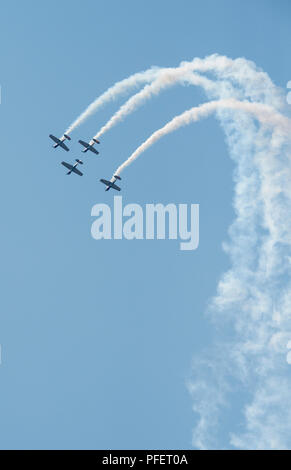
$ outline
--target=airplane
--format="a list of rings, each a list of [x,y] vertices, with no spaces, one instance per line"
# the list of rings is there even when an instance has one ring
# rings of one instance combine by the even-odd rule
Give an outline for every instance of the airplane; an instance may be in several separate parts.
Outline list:
[[[84,174],[81,172],[76,168],[78,164],[83,164],[82,160],[76,159],[76,163],[73,165],[70,164],[63,161],[61,164],[66,167],[66,168],[70,170],[67,172],[67,175],[69,175],[73,172],[80,176],[81,176]]]
[[[66,134],[65,134],[59,139],[53,135],[51,134],[48,136],[56,143],[53,146],[53,148],[57,148],[59,146],[63,148],[63,149],[67,151],[71,150],[64,144],[65,139],[70,140],[72,139]]]
[[[121,179],[118,175],[114,175],[114,176],[111,181],[106,180],[104,179],[100,179],[100,183],[101,182],[107,186],[107,189],[106,187],[105,191],[109,191],[110,188],[114,189],[118,191],[121,191],[121,188],[115,184],[116,180],[121,180]]]
[[[96,154],[100,154],[99,153],[94,147],[94,145],[95,143],[100,144],[100,140],[99,142],[98,140],[94,138],[89,142],[91,143],[84,142],[86,141],[81,140],[77,141],[84,147],[86,148],[81,152],[85,153],[89,150],[94,153]]]

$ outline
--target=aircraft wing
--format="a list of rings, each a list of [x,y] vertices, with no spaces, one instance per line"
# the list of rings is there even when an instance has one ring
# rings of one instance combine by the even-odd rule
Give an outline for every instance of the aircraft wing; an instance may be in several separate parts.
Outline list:
[[[82,140],[79,140],[79,143],[86,148],[90,147],[88,146],[90,145]]]
[[[112,188],[118,191],[121,191],[121,187],[120,189],[117,185],[110,181],[103,179],[101,179],[99,180],[109,188],[107,189]]]
[[[59,144],[64,150],[69,151],[69,148],[62,142],[59,143]]]
[[[94,153],[98,155],[99,153],[94,147],[90,146],[89,148],[88,146],[88,150],[89,150]]]
[[[53,135],[50,134],[49,136],[57,145],[61,146],[64,150],[69,151],[69,148],[64,144],[65,143]]]
[[[110,187],[111,183],[110,181],[104,179],[100,179],[100,183],[101,182],[107,186]]]
[[[60,139],[56,138],[54,135],[50,134],[49,136],[55,143],[59,144],[60,143]]]
[[[71,164],[67,164],[69,163],[63,161],[63,162],[60,163],[68,169],[71,170],[73,170],[73,166]]]
[[[89,150],[96,154],[99,154],[99,152],[94,148],[92,144],[88,144],[88,143],[82,140],[79,140],[79,143],[88,150]]]
[[[121,188],[116,185],[117,184],[111,183],[110,187],[118,191],[121,191]]]
[[[73,172],[80,176],[83,176],[83,173],[81,172],[76,168],[72,168],[72,172]]]

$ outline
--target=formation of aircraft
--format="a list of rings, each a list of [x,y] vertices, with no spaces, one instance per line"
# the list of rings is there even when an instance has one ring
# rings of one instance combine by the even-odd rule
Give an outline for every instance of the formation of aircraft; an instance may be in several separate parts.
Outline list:
[[[64,142],[71,139],[69,135],[65,134],[60,138],[55,137],[54,135],[50,134],[49,136],[54,142],[53,148],[61,147],[66,151],[70,150]],[[82,166],[83,162],[81,160],[75,159],[76,163],[73,165],[64,161],[61,162],[62,165],[68,169],[67,175],[74,173],[80,176],[83,176],[83,174],[77,167],[80,163]],[[117,180],[121,180],[120,176],[114,175],[110,181],[105,179],[99,179],[106,187],[105,191],[109,191],[111,188],[117,191],[121,191],[121,188],[116,184],[115,184]],[[95,144],[101,144],[97,139],[94,138],[88,143],[80,139],[79,142],[84,148],[83,153],[90,151],[93,153],[98,155],[99,153],[94,147]]]
[[[63,148],[64,150],[69,151],[69,149],[65,143],[63,142],[66,140],[71,140],[71,139],[68,135],[64,134],[60,139],[51,134],[48,136],[56,143],[53,146],[53,148],[57,148],[59,146]]]
[[[83,173],[76,168],[78,165],[79,164],[83,164],[82,160],[76,159],[76,163],[73,165],[70,164],[66,162],[62,161],[61,164],[66,167],[66,168],[70,170],[67,173],[67,175],[70,175],[72,172],[80,176],[83,176]]]
[[[84,153],[85,153],[89,150],[94,153],[96,154],[100,154],[99,153],[94,147],[95,143],[100,144],[100,142],[98,140],[93,138],[90,142],[91,143],[88,143],[82,140],[79,140],[79,142],[85,149],[81,151]]]
[[[106,187],[105,191],[109,191],[110,188],[114,189],[118,191],[121,191],[121,188],[115,184],[116,180],[122,180],[120,179],[122,178],[117,175],[113,175],[115,176],[109,181],[104,179],[100,179],[100,183],[101,182],[107,186],[107,189]]]

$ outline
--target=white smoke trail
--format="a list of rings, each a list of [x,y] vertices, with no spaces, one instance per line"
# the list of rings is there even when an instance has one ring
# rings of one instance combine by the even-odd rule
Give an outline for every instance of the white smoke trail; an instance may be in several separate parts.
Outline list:
[[[214,73],[224,80],[229,72],[229,80],[217,83],[217,87],[210,94],[221,99],[190,110],[174,119],[144,142],[115,173],[119,173],[159,138],[183,125],[215,111],[226,134],[231,156],[236,163],[235,192],[234,206],[236,218],[230,229],[230,242],[224,246],[232,261],[232,268],[224,274],[218,285],[217,294],[212,303],[214,318],[221,318],[223,324],[228,320],[233,330],[231,339],[227,337],[217,341],[212,353],[208,352],[204,359],[196,359],[193,364],[194,377],[189,382],[188,387],[193,397],[193,409],[199,418],[193,433],[193,445],[198,448],[286,449],[291,447],[291,380],[286,357],[287,351],[286,346],[291,337],[291,217],[291,164],[290,121],[275,109],[283,108],[281,94],[264,73],[237,67],[233,64],[227,71],[223,66]],[[239,398],[240,416],[226,442],[219,439],[220,431],[226,431],[220,424],[224,419],[224,414],[238,408],[236,390],[243,391]],[[254,103],[229,99],[228,96],[245,97],[259,101]]]
[[[210,96],[212,92],[214,98],[217,87],[211,80],[200,76],[195,72],[210,72],[214,73],[217,79],[225,81],[228,80],[236,81],[237,87],[243,87],[243,95],[241,92],[241,99],[245,98],[265,102],[272,97],[270,104],[274,106],[279,106],[282,102],[276,88],[271,81],[267,74],[261,71],[251,62],[241,58],[234,60],[215,54],[203,59],[196,58],[189,62],[184,61],[177,68],[168,68],[160,69],[155,80],[133,96],[123,105],[120,108],[98,132],[93,138],[98,139],[118,123],[149,99],[177,83],[189,83],[196,86],[202,86]],[[232,90],[228,97],[233,97],[233,87]],[[226,88],[230,86],[225,84]],[[237,89],[236,94],[240,91]]]
[[[87,107],[67,129],[65,133],[68,135],[89,117],[104,105],[109,102],[115,99],[120,95],[127,93],[132,89],[144,84],[145,83],[153,81],[156,77],[159,71],[159,67],[152,67],[152,68],[142,72],[137,73],[116,83],[106,91],[98,97]]]
[[[290,277],[291,243],[291,222],[290,218],[291,204],[291,148],[289,135],[277,128],[272,132],[256,127],[252,122],[220,116],[232,157],[237,164],[234,207],[236,218],[230,229],[230,240],[225,249],[232,259],[232,268],[224,274],[218,285],[218,292],[212,303],[211,310],[214,320],[218,317],[225,323],[227,319],[232,327],[231,336],[218,341],[213,353],[207,352],[203,361],[196,360],[193,364],[194,377],[189,382],[189,389],[193,396],[193,409],[200,418],[193,435],[193,444],[199,448],[219,448],[222,444],[217,437],[223,415],[240,407],[236,425],[229,435],[228,447],[247,449],[286,449],[291,447],[291,401],[290,392],[291,382],[286,359],[286,345],[291,336],[291,292]],[[232,405],[237,400],[239,405]],[[205,370],[209,372],[206,378]]]
[[[265,102],[265,96],[275,96],[275,88],[268,76],[264,72],[258,71],[255,65],[251,62],[244,59],[239,59],[233,60],[226,57],[215,54],[203,59],[196,58],[189,62],[183,61],[178,68],[163,68],[153,67],[145,71],[136,73],[129,77],[116,83],[101,95],[92,103],[81,114],[67,129],[65,133],[68,135],[89,117],[104,105],[118,97],[119,95],[130,92],[130,90],[146,83],[150,83],[155,82],[151,88],[147,87],[126,103],[110,120],[98,133],[95,137],[101,135],[135,109],[147,99],[164,89],[178,82],[189,82],[193,84],[200,85],[207,89],[207,81],[208,83],[208,90],[210,93],[211,82],[204,78],[189,74],[195,70],[203,72],[212,72],[216,74],[217,78],[231,79],[235,79],[239,85],[243,83],[245,90],[245,97],[252,99],[255,90],[256,97],[261,93],[261,100]],[[247,85],[248,83],[253,85],[249,85],[249,91]],[[266,94],[266,90],[271,92]]]
[[[128,115],[134,111],[147,100],[154,96],[159,94],[163,90],[174,85],[178,82],[190,82],[194,85],[199,85],[205,88],[211,88],[211,81],[206,78],[193,73],[190,76],[186,73],[188,68],[184,67],[183,68],[169,69],[161,70],[156,79],[152,83],[147,85],[139,92],[133,96],[123,105],[120,108],[98,132],[93,138],[98,139],[104,134],[121,121]]]
[[[286,347],[291,338],[291,285],[290,281],[291,267],[291,169],[290,121],[282,115],[283,103],[281,92],[272,82],[267,74],[257,68],[253,63],[241,58],[235,60],[216,55],[203,59],[196,58],[191,62],[182,62],[183,76],[177,74],[178,80],[171,79],[164,87],[161,76],[177,69],[160,69],[147,81],[141,77],[140,83],[150,83],[143,90],[129,100],[116,114],[119,118],[110,122],[117,122],[154,95],[178,81],[201,85],[211,100],[215,100],[183,113],[185,118],[191,122],[215,112],[225,132],[231,157],[236,163],[234,208],[236,217],[229,231],[230,239],[224,247],[231,259],[232,267],[220,280],[212,306],[215,320],[220,317],[224,324],[227,319],[232,329],[232,337],[218,338],[212,352],[208,352],[203,359],[197,359],[193,365],[193,376],[187,385],[193,397],[193,409],[199,418],[193,433],[193,446],[200,448],[219,448],[224,447],[269,449],[276,448],[291,448],[291,381],[285,356],[287,352]],[[240,418],[234,426],[226,444],[219,441],[220,430],[225,431],[220,425],[229,404],[240,409]],[[162,136],[158,130],[117,169],[118,174],[139,155]],[[186,122],[174,120],[174,128],[163,126],[167,134]],[[239,396],[239,406],[235,404],[237,388],[245,393]],[[197,83],[197,72],[205,75]]]
[[[136,159],[146,150],[161,138],[183,126],[185,126],[200,119],[200,118],[209,116],[212,113],[220,109],[229,109],[247,112],[254,115],[262,124],[277,127],[277,131],[286,134],[291,133],[291,121],[286,117],[274,110],[271,106],[259,103],[243,102],[232,99],[225,99],[227,100],[214,101],[208,102],[186,111],[180,115],[175,117],[168,123],[160,129],[156,131],[143,143],[136,149],[124,163],[122,163],[114,173],[114,175],[120,175],[122,171]]]

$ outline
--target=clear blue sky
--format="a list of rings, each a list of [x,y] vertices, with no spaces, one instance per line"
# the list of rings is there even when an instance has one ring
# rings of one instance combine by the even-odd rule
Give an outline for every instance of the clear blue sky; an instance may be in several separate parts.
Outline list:
[[[263,68],[277,85],[284,87],[290,78],[290,2],[286,0],[217,0],[77,1],[6,1],[2,2],[0,41],[2,100],[0,115],[2,228],[1,233],[2,261],[0,335],[3,356],[0,368],[0,448],[89,448],[104,449],[191,448],[191,433],[195,420],[185,383],[191,372],[191,358],[212,343],[214,332],[204,314],[208,301],[214,293],[219,277],[230,263],[221,246],[233,217],[232,201],[233,191],[232,177],[233,165],[228,155],[222,132],[214,118],[181,130],[158,143],[124,173],[122,182],[124,203],[200,203],[200,246],[195,252],[180,252],[176,241],[96,241],[91,238],[91,208],[95,203],[112,201],[113,192],[105,193],[97,179],[111,176],[113,170],[153,131],[175,115],[205,99],[200,89],[176,87],[153,100],[105,136],[100,147],[100,158],[85,157],[84,178],[67,177],[59,162],[66,157],[68,162],[81,155],[77,138],[91,138],[123,100],[104,108],[73,133],[70,153],[52,150],[47,134],[60,135],[76,116],[97,96],[116,81],[152,65],[175,66],[181,61],[217,52],[233,58],[244,56]]]

